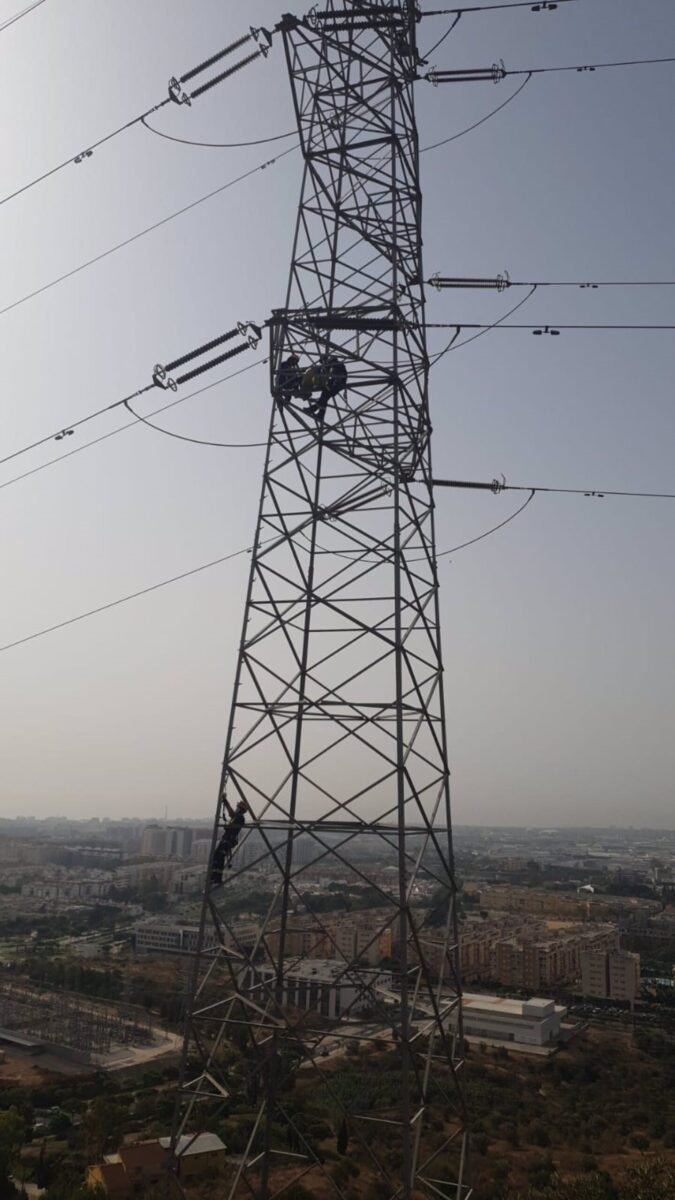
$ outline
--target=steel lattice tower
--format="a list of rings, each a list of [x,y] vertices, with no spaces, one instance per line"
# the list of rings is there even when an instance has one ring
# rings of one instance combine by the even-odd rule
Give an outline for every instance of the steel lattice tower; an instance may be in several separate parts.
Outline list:
[[[252,812],[222,886],[207,885],[192,987],[174,1139],[174,1170],[181,1181],[181,1147],[228,1112],[245,1110],[246,1149],[217,1194],[273,1198],[300,1178],[313,1195],[343,1194],[303,1114],[303,1096],[312,1095],[348,1139],[365,1181],[379,1178],[382,1198],[429,1195],[466,1200],[465,1113],[461,1082],[462,1027],[432,488],[421,250],[421,197],[413,91],[417,65],[415,11],[407,1],[328,0],[323,11],[283,21],[283,39],[305,166],[286,303],[270,320],[272,391],[281,361],[293,350],[306,368],[336,354],[347,364],[348,388],[329,402],[323,421],[306,413],[302,401],[274,402],[220,790],[213,845],[224,823],[222,799],[247,802]],[[363,896],[361,912],[331,911],[330,895]],[[252,922],[240,917],[247,897],[265,898],[265,911]],[[367,1088],[347,1096],[341,1074],[348,1063]],[[375,1077],[395,1082],[384,1095],[366,1091]]]

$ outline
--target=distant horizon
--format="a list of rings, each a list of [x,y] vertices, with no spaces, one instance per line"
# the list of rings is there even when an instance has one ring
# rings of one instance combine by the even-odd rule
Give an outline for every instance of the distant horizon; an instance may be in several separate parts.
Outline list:
[[[0,833],[3,824],[13,822],[65,822],[77,824],[105,823],[109,822],[148,825],[167,824],[199,825],[203,823],[212,824],[214,817],[207,815],[190,817],[184,816],[151,817],[123,815],[72,816],[61,814],[38,816],[34,814],[19,814],[10,816],[3,814],[0,818]],[[675,825],[670,827],[613,823],[609,825],[549,824],[536,825],[531,823],[507,825],[453,822],[452,827],[453,831],[466,830],[533,832],[610,832],[614,831],[675,834]]]

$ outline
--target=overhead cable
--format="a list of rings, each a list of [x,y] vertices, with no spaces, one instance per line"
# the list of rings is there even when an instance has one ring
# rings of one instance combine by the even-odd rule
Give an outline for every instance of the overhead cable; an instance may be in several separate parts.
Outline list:
[[[427,61],[431,56],[445,41],[451,34],[454,30],[460,19],[463,14],[461,10],[456,13],[456,14],[452,23],[446,31],[428,50],[424,52],[424,61]]]
[[[257,146],[285,139],[296,135],[297,131],[293,130],[277,135],[246,141],[240,141],[223,143],[208,142],[182,138],[164,131],[159,130],[148,124],[144,117],[141,122],[148,131],[160,137],[170,141],[195,147],[227,149]]]
[[[267,362],[267,358],[262,358],[225,376],[219,378],[199,388],[154,409],[144,417],[136,415],[134,419],[96,438],[77,446],[63,454],[57,456],[1,483],[0,490],[10,486],[59,463],[89,448],[99,444],[139,424],[150,424],[148,418],[158,415],[226,382]],[[235,448],[244,448],[244,443],[238,444]],[[168,433],[169,431],[162,429],[161,432]],[[161,427],[151,426],[157,429]]]
[[[63,169],[72,163],[79,164],[91,157],[96,149],[144,120],[170,103],[190,106],[192,101],[250,63],[255,59],[266,56],[272,43],[273,34],[283,27],[283,19],[271,33],[264,28],[256,29],[252,27],[248,34],[232,43],[178,78],[173,77],[169,80],[167,97],[159,103],[114,129],[75,155],[68,158],[21,187],[0,199],[0,207]],[[182,85],[211,68],[215,64],[250,41],[257,43],[255,51],[190,92],[186,92]]]
[[[457,552],[462,549],[466,548],[490,536],[507,525],[519,516],[528,506],[532,501],[536,493],[536,489],[532,489],[523,504],[504,520],[477,536],[469,540],[447,550],[441,552],[436,555],[437,559]]]
[[[487,5],[481,5],[465,6],[461,8],[451,8],[432,10],[424,10],[420,13],[421,17],[432,17],[446,15],[487,12],[507,9],[528,8],[533,12],[553,12],[562,4],[576,2],[576,0],[540,0],[536,3],[531,0],[510,0],[510,2]]]
[[[568,488],[547,486],[517,485],[507,484],[503,477],[489,482],[446,479],[433,479],[431,484],[435,487],[442,487],[475,490],[487,490],[495,494],[499,494],[505,491],[527,491],[533,493],[544,493],[574,495],[581,495],[588,498],[622,497],[631,498],[653,498],[675,500],[675,493],[670,493],[643,491],[601,489],[597,488]]]
[[[675,56],[646,59],[613,61],[590,64],[577,64],[560,66],[507,70],[505,75],[510,76],[526,74],[545,74],[567,72],[583,73],[604,69],[628,67],[642,65],[675,64]]]
[[[0,32],[1,32],[20,20],[45,2],[45,0],[34,0],[34,2],[19,12],[8,18],[0,24]]]
[[[207,562],[107,603],[86,611],[82,613],[0,646],[0,653],[17,647],[134,600],[241,556],[252,552],[252,547],[245,547]],[[525,508],[532,498],[532,496],[513,514],[508,519],[481,536],[486,537],[512,520]],[[442,552],[438,557],[455,552],[472,542]],[[481,540],[477,538],[471,541]]]
[[[548,335],[557,336],[561,330],[620,331],[670,331],[675,330],[675,324],[608,324],[588,323],[544,325],[537,325],[512,323],[508,324],[500,323],[487,324],[460,322],[434,323],[426,323],[426,328],[455,328],[459,326],[462,329],[489,330],[495,328],[517,330],[528,330],[537,335]]]
[[[144,416],[136,413],[130,403],[145,391],[159,384],[165,388],[170,386],[166,373],[168,368],[159,366],[160,377],[147,387],[83,418],[78,422],[64,427],[55,434],[51,434],[16,452],[7,459],[0,460],[0,465],[52,440],[61,440],[70,435],[69,431],[119,407],[125,406],[133,417],[132,421],[89,442],[0,484],[0,490],[49,467],[89,447],[97,444],[138,423],[142,423],[167,436],[199,444],[216,445],[225,448],[257,448],[261,443],[224,443],[206,442],[167,430],[150,422],[150,418],[179,404],[266,361],[262,359],[156,409]],[[456,347],[465,345],[488,332],[512,315],[530,299],[536,289],[534,284],[529,293],[491,325],[461,342]],[[444,349],[430,356],[430,366],[436,365],[455,345],[462,328],[458,326],[452,326],[456,331]]]
[[[472,132],[495,116],[514,100],[524,89],[533,77],[529,73],[518,87],[507,99],[503,101],[495,108],[478,120],[459,131],[439,141],[424,147],[420,148],[420,154],[437,149],[454,141]]]
[[[164,580],[77,615],[4,645],[0,647],[1,652],[17,647],[111,609],[209,569],[250,552],[251,547],[245,547],[229,554],[217,558]]]
[[[155,385],[151,383],[129,395],[64,426],[58,430],[42,437],[27,445],[0,458],[0,466],[17,458],[54,440],[62,440],[66,437],[72,435],[76,429],[107,413],[112,411],[139,396],[152,389]]]
[[[496,479],[490,483],[446,480],[433,480],[433,486],[471,488],[496,492],[507,490],[527,491],[529,495],[523,504],[505,520],[475,538],[437,554],[437,558],[457,552],[489,536],[515,519],[531,502],[535,494],[542,492],[583,495],[589,497],[603,498],[609,496],[635,498],[654,498],[675,499],[675,493],[663,493],[555,488],[551,487],[508,485]],[[14,648],[155,591],[252,551],[250,547],[245,547],[122,597],[0,646],[0,653]]]
[[[453,326],[449,324],[445,327],[455,329],[455,333],[445,348],[430,360],[432,366],[448,353],[468,344],[483,336],[492,330],[499,327],[520,308],[527,303],[537,290],[534,284],[528,293],[523,297],[509,310],[491,324],[480,328],[479,332],[475,333],[459,342],[457,340],[464,326],[459,324]],[[429,324],[425,322],[425,328],[430,328]]]
[[[1,466],[53,440],[60,441],[72,435],[76,429],[103,415],[129,404],[135,399],[156,387],[176,391],[178,386],[202,374],[223,362],[249,349],[255,349],[259,343],[262,331],[259,325],[244,321],[225,334],[183,355],[165,366],[159,363],[155,366],[151,383],[108,405],[72,422],[1,458]],[[242,340],[233,349],[201,363],[173,379],[169,372],[177,367],[201,358],[213,348],[238,335]],[[132,414],[139,421],[137,414]]]
[[[273,157],[244,172],[142,230],[119,242],[99,254],[12,302],[0,309],[0,316],[29,301],[104,259],[193,209],[259,172],[269,168],[298,148],[297,144]]]
[[[267,446],[267,441],[245,442],[222,442],[197,438],[166,429],[155,424],[145,416],[141,416],[132,408],[131,403],[127,400],[124,405],[137,422],[142,423],[153,430],[175,439],[190,443],[209,447],[233,449],[234,448],[258,448]]]
[[[64,160],[60,163],[12,192],[0,198],[0,207],[59,172],[72,163],[79,164],[92,156],[94,150],[140,122],[142,118],[148,116],[162,107],[170,101],[166,99],[142,114],[126,122],[93,143],[86,149]]]
[[[511,280],[507,271],[494,277],[477,278],[447,277],[436,273],[425,282],[439,290],[462,289],[494,290],[501,292],[512,287],[533,287],[542,288],[573,287],[581,289],[595,289],[609,287],[646,287],[675,286],[675,280],[639,280],[565,281],[517,281]]]

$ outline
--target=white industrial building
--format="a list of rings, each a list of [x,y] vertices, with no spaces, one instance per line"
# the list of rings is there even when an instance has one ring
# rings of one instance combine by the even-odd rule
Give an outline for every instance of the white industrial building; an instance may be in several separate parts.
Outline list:
[[[464,1035],[471,1040],[480,1040],[526,1046],[551,1048],[560,1042],[561,1024],[567,1013],[567,1008],[555,1004],[553,1000],[533,998],[524,1001],[498,996],[486,995],[464,992],[462,1002]],[[453,1025],[457,1019],[454,1012],[450,1019]]]

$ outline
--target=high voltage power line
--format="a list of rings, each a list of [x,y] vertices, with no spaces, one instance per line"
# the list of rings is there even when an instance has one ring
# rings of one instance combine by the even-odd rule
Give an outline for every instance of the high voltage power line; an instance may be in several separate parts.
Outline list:
[[[299,147],[295,145],[279,153],[275,157],[257,165],[185,205],[171,214],[157,221],[135,234],[115,244],[81,264],[6,305],[0,309],[0,317],[101,261],[125,247],[135,242],[195,208],[258,173],[274,165],[283,158],[295,151]]]
[[[168,586],[173,583],[202,572],[223,563],[250,552],[250,547],[246,547],[205,563],[167,579],[110,602],[31,634],[0,647],[0,652],[11,649],[108,610]]]
[[[58,429],[0,458],[1,466],[54,440],[61,440],[73,434],[74,430],[102,416],[128,405],[135,399],[157,387],[176,389],[178,385],[202,374],[223,362],[234,357],[250,348],[255,349],[259,341],[261,332],[259,327],[247,322],[237,326],[209,342],[183,355],[164,366],[155,367],[152,382],[124,397],[118,399],[105,406],[62,426]],[[198,359],[203,359],[205,354],[238,336],[242,339],[234,348],[200,363],[173,380],[168,377],[169,371]],[[137,422],[143,422],[143,418],[129,410]]]
[[[544,486],[510,485],[497,480],[480,482],[434,479],[433,486],[469,489],[489,490],[494,493],[505,491],[527,491],[529,494],[524,504],[502,522],[468,541],[437,553],[436,557],[441,558],[477,543],[507,525],[523,512],[538,493],[570,495],[598,498],[613,497],[675,500],[675,493],[597,489],[564,488]],[[209,561],[82,613],[0,646],[0,653],[17,647],[139,598],[251,552],[250,545]],[[345,551],[327,551],[323,548],[321,553],[331,553],[338,557],[345,557]],[[350,551],[355,555],[360,552]]]
[[[526,491],[534,494],[541,493],[572,495],[579,495],[589,498],[621,497],[628,498],[661,499],[675,500],[675,493],[591,488],[571,488],[537,485],[517,485],[507,484],[505,480],[494,479],[490,482],[447,479],[438,479],[434,478],[432,482],[434,487],[441,487],[470,490],[487,490],[496,495],[506,491]]]
[[[265,57],[271,45],[273,34],[279,31],[287,20],[298,22],[298,18],[286,17],[276,25],[271,33],[264,29],[251,29],[251,33],[238,39],[177,79],[170,79],[169,96],[90,144],[82,151],[66,159],[0,199],[0,207],[71,165],[81,163],[93,155],[94,151],[126,131],[140,124],[153,133],[168,137],[175,141],[184,140],[161,133],[147,124],[147,118],[172,102],[180,104],[189,103],[260,57]],[[649,59],[507,70],[501,63],[485,68],[465,70],[432,70],[423,77],[434,84],[491,80],[495,83],[508,76],[526,75],[528,81],[535,74],[594,71],[607,68],[675,63],[675,56]],[[214,77],[190,93],[184,91],[182,85],[252,40],[257,42],[257,49],[232,67]],[[282,133],[272,138],[249,142],[223,143],[222,147],[260,144],[264,141],[291,136]],[[552,6],[533,6],[535,10]],[[477,8],[470,11],[486,11]]]
[[[524,75],[530,78],[537,75],[572,72],[576,73],[593,72],[604,69],[629,67],[641,65],[675,64],[675,56],[656,58],[580,64],[512,69],[507,69],[502,62],[494,63],[489,67],[464,69],[433,69],[425,74],[424,78],[436,86],[440,84],[476,83],[487,82],[498,83],[506,78]]]
[[[0,32],[1,32],[13,25],[34,10],[42,5],[46,0],[34,0],[34,2],[19,12],[8,18],[0,24]]]
[[[467,277],[445,277],[435,273],[427,282],[439,290],[454,289],[460,290],[469,289],[505,291],[512,287],[543,288],[559,288],[572,287],[582,289],[595,289],[609,287],[648,287],[675,286],[675,280],[670,279],[634,280],[575,280],[541,280],[533,281],[511,280],[508,273],[494,277],[475,278]]]
[[[642,324],[628,323],[624,324],[614,323],[553,323],[547,324],[495,323],[490,324],[461,322],[426,322],[426,329],[447,328],[485,330],[496,328],[507,330],[529,330],[536,334],[543,334],[556,335],[561,330],[620,331],[670,331],[675,330],[675,324]]]
[[[471,14],[489,12],[494,10],[527,8],[536,13],[555,11],[562,4],[576,2],[576,0],[542,0],[536,4],[529,0],[512,0],[512,2],[494,5],[478,5],[461,8],[426,11],[421,13],[421,17],[431,17],[445,15],[454,15],[454,20],[446,31],[425,53],[424,62],[428,59],[453,32],[461,18],[467,13]]]
[[[0,458],[1,466],[54,440],[60,440],[72,434],[74,430],[124,406],[134,418],[134,423],[142,423],[159,432],[177,439],[202,445],[226,448],[258,448],[267,442],[218,442],[195,438],[164,429],[149,422],[148,417],[137,414],[131,406],[132,401],[158,386],[158,381],[154,381],[138,390],[72,422],[66,423],[56,430]],[[477,330],[483,333],[496,329],[529,330],[534,334],[557,335],[560,330],[623,331],[675,331],[675,324],[558,324],[552,325],[513,323],[505,323],[506,319],[515,309],[493,323],[443,322],[425,322],[426,329],[454,329],[456,334],[444,351],[430,357],[432,365],[453,347],[457,337],[462,330]],[[247,348],[243,343],[236,351],[232,351],[195,369],[186,376],[179,377],[178,382],[186,382],[188,378],[201,373]],[[519,306],[532,295],[538,284],[530,284],[531,292],[515,307]],[[173,406],[168,404],[156,410],[151,416]],[[472,337],[458,344],[460,346],[468,344]],[[198,352],[190,352],[189,358],[196,357]],[[6,484],[0,484],[0,489],[15,481],[11,480]],[[58,458],[43,466],[51,465]],[[580,285],[585,286],[602,286],[598,285]],[[231,335],[237,332],[236,328]]]
[[[266,29],[251,29],[250,33],[236,40],[178,78],[172,78],[169,82],[169,94],[165,99],[114,129],[109,133],[88,145],[85,149],[61,162],[52,168],[0,199],[0,207],[72,164],[80,164],[91,156],[95,150],[135,126],[144,123],[146,118],[173,102],[179,105],[188,104],[258,58],[266,56],[272,43],[273,34],[283,27],[281,21],[270,34]],[[256,49],[233,66],[206,81],[189,93],[184,90],[182,85],[190,81],[250,42],[256,42]]]
[[[510,0],[510,2],[484,5],[469,5],[458,8],[449,8],[433,10],[422,10],[421,17],[431,17],[445,15],[456,15],[461,16],[467,13],[478,13],[509,9],[528,8],[534,12],[554,11],[562,4],[577,2],[577,0],[532,0]]]
[[[463,129],[436,142],[421,148],[420,154],[426,153],[444,146],[455,141],[478,128],[495,116],[519,96],[531,80],[532,76],[528,74],[514,92],[498,105],[482,117]]]
[[[139,424],[145,423],[149,425],[148,418],[169,410],[193,398],[257,367],[266,363],[268,359],[262,358],[228,375],[219,378],[206,385],[153,410],[144,418],[136,417],[132,420],[96,438],[82,444],[65,453],[40,464],[21,474],[0,483],[0,490],[10,486],[60,463],[85,450],[101,443]],[[123,402],[117,401],[114,407],[119,407]]]
[[[286,139],[297,134],[296,129],[280,134],[247,141],[227,142],[207,142],[184,138],[159,130],[148,124],[144,117],[141,122],[148,131],[160,137],[173,142],[197,147],[227,149],[257,146]]]
[[[270,167],[299,148],[299,142],[287,149],[237,176],[135,234],[117,243],[68,271],[0,308],[0,317],[62,283],[168,223],[259,172]],[[470,133],[496,115],[517,97],[532,77],[532,72],[528,72],[525,79],[512,95],[477,121],[444,139],[421,148],[420,153],[425,153],[442,147]],[[219,149],[258,144],[288,137],[290,133],[249,142],[229,143],[215,143],[201,142],[176,137],[147,126],[144,117],[136,119],[142,122],[149,131],[174,142]],[[579,284],[578,286],[647,286],[637,281],[609,281],[601,284]],[[539,286],[577,286],[566,283],[543,283]],[[672,281],[652,281],[654,286],[666,285]],[[527,284],[514,282],[512,286],[530,286]]]

